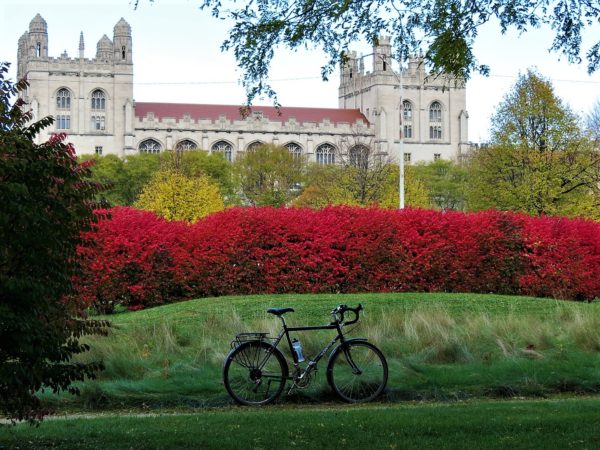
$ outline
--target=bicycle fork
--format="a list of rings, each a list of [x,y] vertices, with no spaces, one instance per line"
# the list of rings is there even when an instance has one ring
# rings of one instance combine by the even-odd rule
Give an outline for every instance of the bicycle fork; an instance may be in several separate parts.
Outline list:
[[[360,375],[363,373],[362,372],[353,360],[351,353],[347,347],[343,350],[347,361],[351,368],[354,375]]]

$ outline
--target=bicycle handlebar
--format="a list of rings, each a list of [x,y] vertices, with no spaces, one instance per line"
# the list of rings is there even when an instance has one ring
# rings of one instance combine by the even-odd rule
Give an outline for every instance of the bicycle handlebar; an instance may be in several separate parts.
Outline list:
[[[350,325],[358,322],[359,318],[360,312],[363,308],[360,303],[356,308],[351,308],[344,304],[340,304],[340,305],[333,309],[331,312],[335,322],[341,323],[344,325]],[[347,311],[354,313],[354,319],[348,322],[345,322],[344,316]],[[338,318],[338,313],[342,317]]]

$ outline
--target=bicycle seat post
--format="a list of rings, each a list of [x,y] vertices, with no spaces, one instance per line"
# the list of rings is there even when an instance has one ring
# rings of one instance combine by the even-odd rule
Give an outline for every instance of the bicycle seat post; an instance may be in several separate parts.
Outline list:
[[[279,315],[281,316],[278,316],[281,320],[282,321],[283,329],[286,329],[286,323],[283,315]]]

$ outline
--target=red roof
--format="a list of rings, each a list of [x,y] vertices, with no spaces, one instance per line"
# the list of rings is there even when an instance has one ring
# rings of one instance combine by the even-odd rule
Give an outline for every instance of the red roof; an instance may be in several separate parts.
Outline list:
[[[230,120],[243,120],[240,110],[241,106],[231,105],[189,104],[169,103],[135,102],[135,116],[142,119],[149,113],[154,113],[155,117],[162,119],[166,117],[180,119],[185,115],[189,115],[193,120],[205,119],[216,120],[223,116]],[[365,124],[369,123],[366,117],[357,109],[312,108],[294,107],[280,107],[279,112],[275,107],[265,106],[252,106],[251,112],[261,112],[263,116],[272,121],[286,122],[293,117],[298,123],[309,122],[322,122],[325,118],[335,124],[342,123],[354,124],[358,120],[362,120]]]

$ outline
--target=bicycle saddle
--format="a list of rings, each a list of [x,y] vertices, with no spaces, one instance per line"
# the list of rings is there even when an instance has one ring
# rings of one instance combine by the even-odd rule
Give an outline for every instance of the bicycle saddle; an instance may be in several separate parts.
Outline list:
[[[268,313],[280,316],[287,312],[294,312],[294,309],[292,308],[271,308],[267,310]]]

